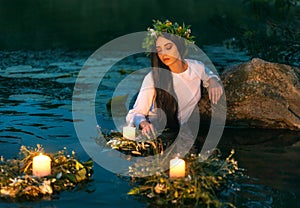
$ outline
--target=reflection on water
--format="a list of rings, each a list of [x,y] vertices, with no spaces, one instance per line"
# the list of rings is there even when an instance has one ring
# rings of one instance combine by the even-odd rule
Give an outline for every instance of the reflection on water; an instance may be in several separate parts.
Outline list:
[[[78,140],[73,126],[71,101],[74,83],[79,70],[91,53],[90,51],[63,51],[57,50],[52,51],[26,52],[22,51],[16,52],[0,52],[0,58],[6,57],[0,67],[0,113],[1,117],[0,124],[0,153],[7,158],[15,157],[21,145],[32,146],[38,143],[42,144],[47,151],[57,151],[65,146],[69,149],[75,150],[83,161],[89,157],[83,150]],[[227,192],[222,192],[221,198],[233,202],[239,207],[299,207],[300,183],[299,178],[300,170],[299,166],[300,162],[300,133],[296,132],[247,129],[226,129],[219,145],[225,156],[233,147],[236,151],[236,158],[239,162],[240,167],[245,168],[250,178],[240,183],[234,183]],[[95,168],[94,181],[82,189],[63,193],[53,200],[49,201],[26,203],[17,203],[0,201],[0,206],[14,206],[66,207],[83,206],[92,207],[96,206],[107,207],[147,207],[147,202],[130,197],[126,194],[130,187],[130,182],[111,173],[96,165]],[[99,87],[96,102],[96,107],[99,123],[105,128],[114,128],[110,115],[106,108],[106,104],[111,97],[114,90],[114,86],[135,69],[146,67],[149,63],[145,57],[131,57],[119,63],[108,72]],[[224,49],[210,46],[206,48],[211,58],[217,60],[216,66],[220,69],[230,63],[232,64],[247,59],[239,55],[233,56],[233,53],[224,54]],[[109,60],[99,60],[101,66],[105,67]]]
[[[236,150],[236,157],[240,167],[246,168],[246,173],[251,177],[247,184],[241,184],[241,194],[237,198],[238,204],[242,203],[246,203],[248,207],[261,207],[257,205],[265,205],[263,207],[299,207],[300,203],[299,201],[300,193],[299,185],[300,183],[299,174],[300,176],[300,170],[299,166],[300,162],[300,132],[294,132],[282,130],[270,130],[248,129],[226,129],[219,145],[221,149],[228,150],[232,148]]]

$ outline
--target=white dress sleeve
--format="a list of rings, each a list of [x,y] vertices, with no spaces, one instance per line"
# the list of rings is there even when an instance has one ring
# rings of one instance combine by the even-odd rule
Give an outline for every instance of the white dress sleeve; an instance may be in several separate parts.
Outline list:
[[[206,89],[209,86],[208,81],[208,80],[212,78],[217,78],[215,79],[220,80],[219,76],[214,73],[200,61],[198,61],[194,60],[198,66],[199,67],[195,67],[199,69],[200,67],[200,70],[196,70],[195,72],[199,74],[198,75],[201,79],[203,81],[203,85]]]
[[[152,78],[152,74],[151,72],[146,75],[144,79],[138,95],[132,110],[130,109],[126,117],[126,122],[129,124],[133,124],[137,127],[139,126],[140,122],[145,121],[147,116],[149,115],[151,108],[153,105],[155,93],[154,83]]]

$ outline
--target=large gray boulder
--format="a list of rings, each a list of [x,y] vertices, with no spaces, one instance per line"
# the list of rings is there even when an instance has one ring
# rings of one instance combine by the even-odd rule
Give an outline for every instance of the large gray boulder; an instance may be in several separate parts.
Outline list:
[[[227,116],[226,125],[230,126],[247,127],[252,127],[281,129],[300,130],[300,69],[298,68],[282,64],[272,63],[257,58],[251,59],[251,61],[228,68],[221,75],[221,79],[224,85],[227,103]],[[206,93],[203,93],[203,99],[199,102],[201,118],[209,118],[211,113],[211,108]]]

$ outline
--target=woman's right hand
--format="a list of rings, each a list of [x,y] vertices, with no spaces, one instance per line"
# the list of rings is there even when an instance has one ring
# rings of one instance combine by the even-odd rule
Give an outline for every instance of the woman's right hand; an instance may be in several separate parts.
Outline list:
[[[155,131],[153,125],[146,121],[142,121],[140,124],[140,128],[142,129],[142,134],[144,135],[148,135],[149,137],[151,133],[154,137],[155,135]]]

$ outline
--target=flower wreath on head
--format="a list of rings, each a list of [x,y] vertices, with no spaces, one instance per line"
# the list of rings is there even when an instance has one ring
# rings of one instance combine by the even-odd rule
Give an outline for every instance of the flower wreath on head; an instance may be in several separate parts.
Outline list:
[[[167,20],[163,22],[162,22],[158,20],[153,20],[153,28],[147,28],[148,32],[142,44],[142,46],[147,52],[151,52],[154,50],[154,46],[155,42],[154,41],[160,34],[165,33],[169,33],[184,38],[185,45],[193,44],[194,42],[195,36],[192,36],[191,33],[190,25],[185,25],[184,22],[181,26],[176,22],[173,24],[171,21]]]

